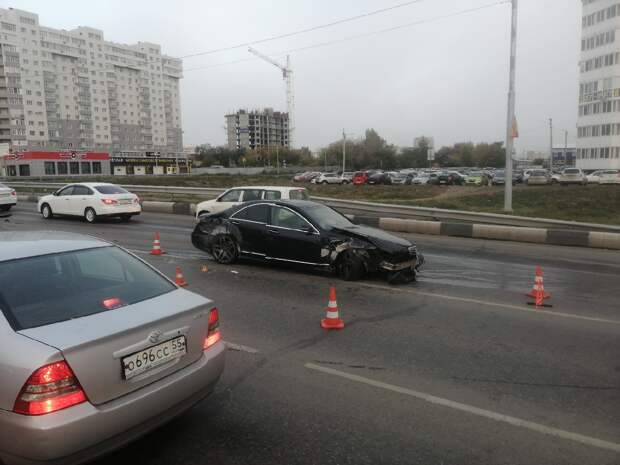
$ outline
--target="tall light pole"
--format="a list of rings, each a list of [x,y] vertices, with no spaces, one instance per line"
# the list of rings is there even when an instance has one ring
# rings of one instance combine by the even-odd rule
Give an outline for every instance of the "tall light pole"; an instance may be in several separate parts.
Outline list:
[[[342,152],[343,156],[342,165],[342,175],[344,176],[345,169],[346,163],[346,134],[344,128],[342,133],[343,137],[343,141]]]
[[[508,212],[512,212],[512,156],[514,141],[516,134],[515,99],[516,63],[517,30],[518,8],[518,0],[512,0],[511,40],[510,51],[510,64],[509,81],[508,104],[506,141],[506,176],[504,206],[504,211]]]
[[[549,165],[551,172],[553,169],[553,120],[551,117],[549,120],[550,137],[550,141],[549,152],[550,156],[549,161],[550,159],[550,165]]]

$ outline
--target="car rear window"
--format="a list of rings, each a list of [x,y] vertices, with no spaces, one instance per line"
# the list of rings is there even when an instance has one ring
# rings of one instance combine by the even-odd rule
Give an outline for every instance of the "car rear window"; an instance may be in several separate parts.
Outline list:
[[[94,188],[99,192],[102,194],[110,195],[115,194],[124,194],[129,193],[128,191],[123,188],[119,186],[113,185],[105,185],[103,186],[95,186]]]
[[[136,258],[119,248],[111,246],[0,262],[0,308],[13,328],[19,330],[42,326],[108,311],[158,296],[176,289],[174,285]]]
[[[579,172],[579,170],[577,169],[567,169],[563,172],[566,174],[578,174]]]
[[[289,198],[293,200],[308,200],[309,196],[307,190],[303,189],[298,189],[300,190],[291,190],[289,193]]]
[[[265,191],[264,198],[264,199],[269,200],[277,200],[281,199],[281,192],[279,191],[267,190],[269,191]]]

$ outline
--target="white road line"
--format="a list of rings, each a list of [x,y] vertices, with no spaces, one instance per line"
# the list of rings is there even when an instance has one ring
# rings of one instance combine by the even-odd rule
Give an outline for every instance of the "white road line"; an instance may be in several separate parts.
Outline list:
[[[226,346],[231,350],[238,351],[246,352],[251,354],[255,354],[259,352],[259,350],[248,346],[237,344],[232,343],[227,341],[225,341]]]
[[[336,376],[360,383],[413,397],[429,403],[462,411],[471,414],[487,418],[496,421],[531,430],[543,434],[580,443],[597,448],[609,450],[620,453],[620,444],[607,441],[575,433],[517,418],[457,402],[405,388],[337,370],[309,363],[305,363],[305,367],[309,369]]]
[[[426,297],[436,298],[474,304],[479,305],[503,308],[525,312],[548,315],[552,316],[590,321],[598,323],[615,324],[620,325],[620,320],[612,320],[603,318],[595,317],[538,309],[496,302],[484,301],[476,299],[447,295],[443,294],[420,291],[410,289],[377,285],[366,283],[357,283],[357,285],[369,288],[385,290],[393,292],[406,293]]]

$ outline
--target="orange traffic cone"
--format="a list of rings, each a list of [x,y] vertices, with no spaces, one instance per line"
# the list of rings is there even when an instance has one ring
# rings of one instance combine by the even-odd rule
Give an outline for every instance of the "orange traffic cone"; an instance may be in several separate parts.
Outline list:
[[[161,247],[160,240],[160,236],[159,232],[156,232],[154,238],[152,246],[152,249],[150,253],[152,255],[161,255],[165,253],[163,249]]]
[[[184,278],[183,274],[179,265],[176,267],[175,282],[178,286],[187,286],[188,284]]]
[[[543,272],[541,267],[537,265],[536,271],[535,282],[533,288],[526,296],[530,297],[536,300],[532,303],[527,303],[530,305],[534,305],[537,307],[547,306],[544,304],[544,300],[551,298],[551,294],[545,292],[544,288],[543,279]]]
[[[335,286],[331,285],[330,289],[328,306],[326,309],[326,318],[321,320],[321,327],[325,329],[344,329],[344,324],[343,320],[339,316],[339,312],[336,299],[336,291]]]

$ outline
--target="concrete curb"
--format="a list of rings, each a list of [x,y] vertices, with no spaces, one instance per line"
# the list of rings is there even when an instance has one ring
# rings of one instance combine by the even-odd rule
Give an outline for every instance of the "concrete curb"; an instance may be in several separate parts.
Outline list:
[[[620,250],[620,234],[596,232],[504,226],[480,224],[453,223],[411,220],[391,218],[379,218],[379,228],[395,232],[406,232],[422,234],[437,234],[449,236],[536,243],[542,244],[572,246],[611,249]],[[360,218],[354,218],[359,222]]]
[[[346,216],[360,224],[381,228],[387,231],[448,236],[532,243],[620,250],[620,234],[590,231],[583,231],[509,226],[417,220],[411,220],[396,218],[382,218],[348,215]],[[195,204],[178,202],[143,201],[142,208],[145,212],[167,213],[187,215],[193,215],[195,211]],[[18,195],[18,201],[29,202],[38,202],[38,195]]]

